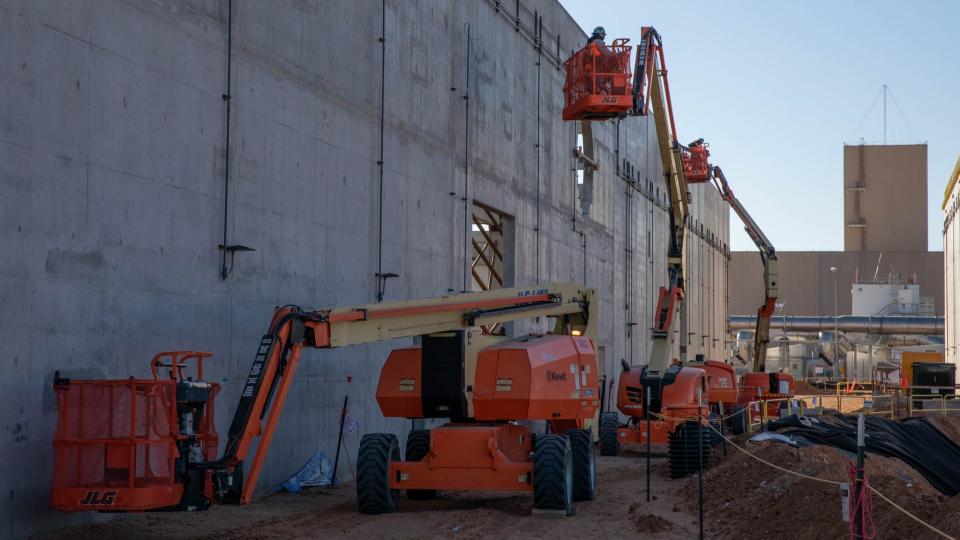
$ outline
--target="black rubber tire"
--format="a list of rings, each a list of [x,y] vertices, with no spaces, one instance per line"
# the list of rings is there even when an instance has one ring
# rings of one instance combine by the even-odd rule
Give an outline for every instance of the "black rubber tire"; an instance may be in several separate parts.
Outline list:
[[[390,462],[400,460],[399,442],[394,434],[367,434],[362,437],[359,448],[357,464],[357,480],[356,485],[358,506],[361,513],[374,514],[392,513],[397,509],[399,497],[399,490],[390,488]]]
[[[745,433],[747,430],[747,410],[742,406],[737,405],[733,407],[732,415],[730,417],[730,421],[731,433],[734,435],[739,435]]]
[[[699,470],[701,452],[702,450],[703,467],[706,468],[711,455],[711,440],[707,428],[692,420],[682,424],[673,432],[669,436],[668,454],[670,469],[670,477],[676,479],[695,473]]]
[[[407,436],[407,448],[404,454],[404,461],[419,461],[427,456],[430,452],[430,429],[411,429]],[[437,490],[433,489],[407,489],[407,498],[419,501],[423,501],[437,498]]]
[[[711,446],[715,446],[721,443],[723,439],[720,433],[721,429],[721,421],[719,415],[711,414],[707,421],[713,429],[707,428],[710,439]]]
[[[564,432],[570,442],[573,461],[573,488],[572,497],[574,501],[588,501],[595,499],[596,472],[595,451],[592,439],[592,432],[587,429],[571,429]]]
[[[619,421],[617,412],[605,412],[600,414],[599,423],[599,443],[601,456],[614,456],[618,455],[619,447],[618,437]]]
[[[409,432],[406,443],[405,454],[405,462],[419,462],[430,452],[430,431],[425,429],[414,429]],[[424,489],[418,490],[408,489],[406,491],[408,499],[417,500],[428,500],[437,498],[437,490],[433,489]]]
[[[571,515],[573,494],[573,458],[570,440],[565,436],[549,434],[537,437],[533,460],[533,476],[534,508],[540,510],[563,510],[567,515]]]

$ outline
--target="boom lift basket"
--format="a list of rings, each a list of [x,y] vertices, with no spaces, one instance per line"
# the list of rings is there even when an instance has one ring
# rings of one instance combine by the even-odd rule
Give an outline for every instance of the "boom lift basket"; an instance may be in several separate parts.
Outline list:
[[[700,142],[692,144],[687,148],[683,149],[682,158],[684,174],[688,183],[701,183],[709,181],[709,151],[705,143]]]
[[[615,117],[626,113],[633,108],[633,102],[629,64],[631,48],[627,43],[629,39],[615,39],[610,46],[600,43],[592,42],[569,58],[564,64],[566,75],[564,90],[565,103],[563,113],[563,120],[599,119]]]
[[[155,379],[98,380],[78,381],[57,378],[54,387],[57,404],[57,421],[54,439],[54,466],[51,494],[51,508],[66,512],[90,510],[117,511],[154,509],[177,506],[183,498],[184,485],[180,477],[182,460],[189,459],[179,450],[178,441],[188,441],[202,448],[202,460],[215,460],[218,440],[214,424],[213,401],[220,385],[201,383],[209,392],[209,397],[193,433],[185,436],[178,412],[178,385],[185,381],[174,378],[162,381],[155,373]],[[183,356],[174,357],[174,368],[182,378]]]

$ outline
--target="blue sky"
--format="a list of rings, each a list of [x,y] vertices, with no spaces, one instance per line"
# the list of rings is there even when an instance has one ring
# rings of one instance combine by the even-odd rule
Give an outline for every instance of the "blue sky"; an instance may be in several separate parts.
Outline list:
[[[904,115],[888,100],[887,135],[888,143],[928,143],[928,249],[942,250],[942,195],[949,175],[960,152],[960,1],[706,1],[696,0],[649,2],[618,0],[560,0],[585,30],[604,25],[608,42],[617,37],[639,38],[641,26],[655,26],[663,37],[679,137],[684,142],[703,136],[710,142],[713,162],[722,166],[733,190],[780,250],[841,250],[843,246],[842,153],[843,143],[878,142],[882,139],[882,107],[878,104],[857,131],[882,84],[887,84]],[[731,222],[731,243],[734,250],[754,249],[734,215]]]

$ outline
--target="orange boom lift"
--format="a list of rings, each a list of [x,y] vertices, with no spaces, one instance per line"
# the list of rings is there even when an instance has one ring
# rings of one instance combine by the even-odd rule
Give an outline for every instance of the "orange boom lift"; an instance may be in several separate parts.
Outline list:
[[[671,362],[677,321],[681,336],[686,336],[686,315],[683,305],[684,291],[686,227],[689,214],[688,182],[705,182],[709,180],[706,147],[698,144],[685,147],[678,142],[661,37],[653,27],[642,27],[632,76],[628,69],[631,48],[626,39],[616,39],[610,48],[602,43],[602,28],[587,45],[565,62],[566,74],[564,120],[597,121],[635,116],[653,116],[670,203],[670,224],[667,254],[667,287],[661,287],[652,326],[653,342],[649,365],[641,368],[625,364],[619,380],[618,407],[630,419],[626,425],[620,426],[617,413],[601,413],[600,446],[602,455],[615,455],[621,443],[648,441],[668,445],[672,476],[683,476],[697,469],[700,454],[709,459],[711,438],[706,427],[696,418],[709,416],[706,372],[702,368],[682,365],[686,355],[685,337],[679,344],[679,360]]]
[[[429,299],[312,311],[293,306],[279,307],[258,347],[231,424],[223,454],[214,460],[218,439],[213,427],[213,405],[218,386],[203,380],[202,360],[211,354],[188,351],[161,354],[154,358],[152,380],[78,381],[57,377],[58,417],[51,502],[54,509],[65,511],[203,510],[213,503],[247,504],[253,499],[255,487],[304,348],[332,348],[419,335],[421,345],[393,350],[382,369],[376,397],[384,417],[449,418],[447,425],[429,430],[412,430],[407,436],[404,460],[395,434],[368,434],[361,439],[357,467],[358,509],[369,514],[396,511],[401,489],[411,498],[433,497],[438,489],[532,490],[536,509],[570,512],[572,501],[593,499],[595,486],[593,443],[584,421],[594,417],[600,404],[594,342],[596,321],[590,316],[594,292],[573,284],[549,284],[527,289],[501,289]],[[496,323],[541,317],[553,322],[552,333],[514,338],[482,332]],[[536,435],[518,420],[546,420],[549,433]],[[197,360],[196,378],[185,373],[189,359]],[[167,378],[160,377],[162,367],[170,371]]]

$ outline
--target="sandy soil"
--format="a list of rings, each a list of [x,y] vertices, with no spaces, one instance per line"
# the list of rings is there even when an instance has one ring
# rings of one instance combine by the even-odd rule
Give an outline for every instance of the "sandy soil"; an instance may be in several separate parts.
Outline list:
[[[838,486],[805,479],[767,466],[731,447],[726,460],[706,472],[705,477],[707,507],[705,522],[708,538],[734,540],[749,536],[798,540],[846,537],[848,525],[841,520],[841,500]],[[931,521],[938,512],[939,507],[952,500],[943,496],[916,471],[899,460],[868,454],[867,473],[870,483],[881,492],[923,519]],[[784,468],[819,478],[843,482],[849,481],[849,467],[853,457],[831,447],[819,446],[797,449],[775,442],[743,443],[748,451]],[[873,504],[878,539],[897,539],[919,534],[924,538],[931,537],[917,524],[875,496]],[[687,511],[693,511],[697,498],[696,486],[688,483],[680,492]],[[960,533],[960,529],[953,527],[952,534]]]
[[[695,477],[671,482],[665,458],[655,457],[651,479],[653,500],[645,502],[645,459],[630,453],[618,458],[598,457],[598,495],[596,501],[577,503],[578,515],[572,518],[530,516],[531,494],[446,492],[436,501],[402,501],[399,513],[372,517],[357,513],[353,486],[313,490],[301,495],[279,494],[245,507],[214,507],[209,512],[129,515],[102,524],[74,526],[41,538],[90,540],[130,538],[160,539],[401,538],[552,538],[571,535],[590,538],[617,538],[637,536],[661,540],[697,537],[698,483]],[[728,445],[726,457],[721,446],[715,449],[713,466],[705,474],[705,537],[723,540],[750,538],[787,538],[797,540],[847,537],[847,525],[841,519],[841,501],[838,486],[804,479],[763,464]],[[915,515],[960,538],[960,496],[948,499],[927,483],[917,471],[898,460],[868,454],[867,471],[871,484]],[[826,445],[797,449],[778,443],[749,443],[743,435],[734,440],[753,454],[788,470],[835,481],[847,481],[852,457]],[[932,538],[932,534],[875,496],[873,504],[879,539]],[[948,436],[960,443],[960,417],[930,419]]]
[[[314,489],[300,495],[278,494],[245,507],[215,507],[206,512],[119,516],[108,523],[70,527],[41,538],[88,540],[140,538],[153,540],[191,538],[214,539],[347,538],[446,538],[485,539],[502,537],[523,538],[554,538],[564,536],[622,538],[643,534],[645,538],[666,539],[697,537],[696,514],[681,508],[679,491],[693,479],[669,481],[666,461],[661,456],[653,460],[652,502],[645,502],[645,459],[629,453],[623,457],[598,457],[598,495],[595,501],[577,503],[577,516],[570,518],[531,516],[532,494],[450,492],[435,501],[412,501],[402,497],[399,512],[390,515],[370,516],[357,513],[353,485],[332,489]]]

